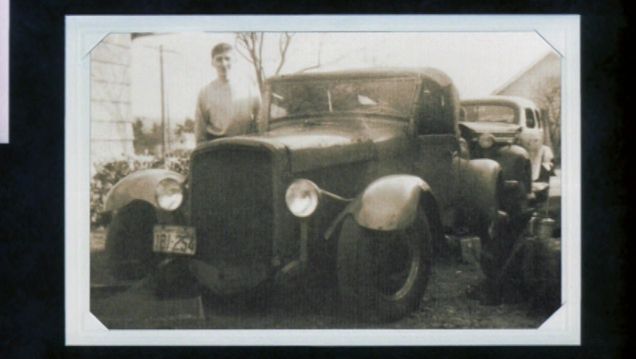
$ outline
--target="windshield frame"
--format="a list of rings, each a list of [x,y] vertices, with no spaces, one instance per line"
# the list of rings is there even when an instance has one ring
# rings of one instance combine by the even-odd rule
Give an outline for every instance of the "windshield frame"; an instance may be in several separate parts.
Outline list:
[[[421,80],[418,76],[408,75],[403,76],[396,76],[384,77],[384,76],[344,78],[342,79],[329,77],[313,79],[300,79],[294,78],[282,79],[278,79],[274,81],[268,82],[264,96],[266,102],[263,109],[268,123],[276,123],[296,120],[300,118],[333,117],[362,116],[391,118],[406,121],[410,120],[414,115],[416,111],[416,103],[419,97],[419,91],[421,84]],[[271,115],[271,110],[273,93],[272,89],[276,84],[309,82],[316,83],[328,83],[332,84],[371,81],[394,81],[397,80],[413,81],[415,86],[410,100],[411,106],[408,114],[392,113],[359,110],[351,111],[324,111],[300,113],[273,118]]]

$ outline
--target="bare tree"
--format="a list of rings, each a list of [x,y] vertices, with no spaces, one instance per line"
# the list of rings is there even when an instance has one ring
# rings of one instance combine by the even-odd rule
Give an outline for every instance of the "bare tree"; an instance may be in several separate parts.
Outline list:
[[[237,52],[249,62],[251,63],[254,69],[259,88],[261,92],[264,90],[264,82],[267,76],[263,64],[263,51],[265,36],[264,32],[238,32],[235,39]],[[279,33],[278,44],[279,60],[275,70],[274,75],[278,75],[284,67],[288,50],[292,40],[293,35],[287,32]]]
[[[560,78],[557,76],[553,76],[545,79],[536,86],[534,99],[538,106],[543,110],[546,115],[546,125],[548,126],[550,138],[558,162],[560,159],[561,135],[561,89]]]

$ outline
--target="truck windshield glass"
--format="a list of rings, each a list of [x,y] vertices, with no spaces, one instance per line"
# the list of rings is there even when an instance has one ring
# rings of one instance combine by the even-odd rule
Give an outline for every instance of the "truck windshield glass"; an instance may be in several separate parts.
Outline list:
[[[333,113],[348,113],[375,114],[408,118],[413,114],[417,83],[415,79],[403,78],[391,78],[393,79],[335,80],[292,81],[272,83],[271,92],[270,120],[274,120],[286,118],[292,118]]]
[[[468,122],[494,122],[515,124],[515,110],[511,107],[503,105],[464,105],[465,115],[463,121]]]

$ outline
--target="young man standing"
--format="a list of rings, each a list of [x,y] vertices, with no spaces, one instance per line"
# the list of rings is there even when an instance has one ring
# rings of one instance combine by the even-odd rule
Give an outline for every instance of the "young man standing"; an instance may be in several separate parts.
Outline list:
[[[195,131],[197,143],[211,140],[222,137],[245,134],[256,130],[256,120],[260,105],[261,99],[259,90],[252,81],[238,78],[232,74],[232,66],[235,60],[233,47],[226,43],[218,43],[212,50],[212,65],[217,73],[217,78],[200,90],[195,115]]]

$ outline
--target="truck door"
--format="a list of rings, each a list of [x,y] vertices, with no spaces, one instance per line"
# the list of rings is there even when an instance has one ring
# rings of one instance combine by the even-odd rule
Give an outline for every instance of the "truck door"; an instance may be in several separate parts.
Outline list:
[[[449,207],[452,201],[452,196],[455,191],[457,176],[456,166],[453,165],[453,158],[458,154],[458,142],[454,135],[432,134],[430,135],[418,135],[417,144],[416,160],[414,162],[414,170],[415,174],[421,177],[430,185],[439,204],[442,209]]]
[[[458,138],[456,134],[455,103],[451,94],[440,89],[436,84],[424,82],[422,86],[416,117],[417,127],[415,157],[413,163],[413,172],[422,178],[430,185],[439,205],[443,224],[450,224],[452,220],[451,208],[458,186],[459,162],[453,159],[458,156],[459,146]]]

